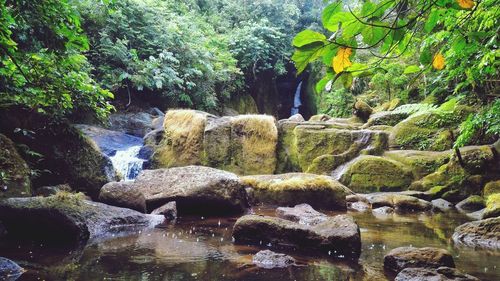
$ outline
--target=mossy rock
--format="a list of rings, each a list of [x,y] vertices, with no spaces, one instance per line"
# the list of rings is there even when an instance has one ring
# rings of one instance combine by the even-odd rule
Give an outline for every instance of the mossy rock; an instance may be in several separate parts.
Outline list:
[[[371,115],[367,122],[363,127],[367,128],[370,127],[379,125],[383,125],[394,126],[409,117],[408,113],[401,112],[383,111]]]
[[[251,95],[236,95],[232,97],[231,98],[227,106],[228,107],[234,110],[239,114],[255,114],[259,113],[258,110],[257,105],[255,101],[252,97]]]
[[[360,118],[365,121],[369,119],[370,115],[373,113],[373,109],[371,108],[369,104],[359,99],[355,102],[354,107],[354,115]]]
[[[317,114],[319,115],[315,115],[311,116],[309,120],[307,121],[314,122],[323,122],[331,120],[332,118],[331,116],[324,114]]]
[[[411,168],[411,170],[415,178],[421,178],[436,171],[440,167],[448,162],[450,158],[452,152],[450,151],[439,152],[435,151],[402,150],[393,150],[387,151],[382,156],[398,161]]]
[[[440,112],[436,110],[413,114],[409,117],[395,126],[391,133],[390,142],[391,147],[398,147],[402,149],[430,150],[441,151],[451,149],[453,144],[453,139],[451,136],[451,131],[455,130],[467,116],[471,112],[470,108],[462,106],[457,106],[453,112]]]
[[[340,181],[351,189],[356,192],[393,191],[399,191],[408,188],[413,179],[412,175],[404,165],[399,162],[379,156],[360,156],[354,160],[346,167],[344,172],[340,176]]]
[[[498,181],[492,181],[487,183],[484,187],[483,192],[483,196],[488,197],[488,196],[496,193],[500,193],[500,180],[496,180]]]
[[[0,198],[20,197],[31,196],[31,189],[30,170],[27,164],[18,152],[13,142],[4,135],[0,134]]]
[[[247,176],[241,178],[242,182],[249,188],[249,196],[254,203],[261,203],[274,204],[282,206],[292,206],[303,203],[306,203],[316,208],[335,210],[346,210],[346,196],[354,193],[346,187],[329,176],[318,175],[303,173],[286,173],[288,174]]]
[[[500,193],[494,193],[496,194],[489,195],[486,201],[486,206],[485,210],[483,214],[483,219],[489,218],[498,217],[500,216]]]

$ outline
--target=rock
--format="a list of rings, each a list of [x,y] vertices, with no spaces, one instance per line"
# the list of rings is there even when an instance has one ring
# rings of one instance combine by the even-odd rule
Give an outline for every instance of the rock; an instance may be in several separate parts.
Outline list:
[[[432,206],[432,210],[435,211],[445,212],[454,209],[454,205],[448,201],[440,198],[431,201]]]
[[[415,178],[421,178],[436,171],[440,167],[445,164],[450,160],[451,151],[445,151],[441,152],[435,151],[402,150],[392,150],[384,152],[383,156],[390,159],[397,161],[409,167]]]
[[[340,258],[358,258],[361,250],[361,244],[359,227],[350,216],[344,215],[338,215],[334,217],[329,217],[326,221],[313,226],[309,226],[279,218],[273,217],[253,215],[245,215],[237,220],[233,229],[233,236],[236,243],[240,244],[245,243],[258,244],[263,243],[277,246],[290,247],[305,251],[319,251],[323,253],[331,252],[331,254]]]
[[[354,115],[360,118],[365,121],[369,119],[370,115],[373,113],[373,109],[365,102],[361,100],[358,99],[355,103],[354,106]]]
[[[339,173],[340,181],[354,191],[357,192],[390,191],[398,191],[407,188],[411,183],[413,178],[411,174],[404,165],[393,160],[377,156],[371,156],[365,155],[357,158],[347,164],[345,168],[340,168],[341,172]]]
[[[306,204],[300,204],[292,208],[288,207],[280,207],[276,209],[276,216],[280,218],[306,225],[316,225],[323,222],[329,218],[325,214],[318,212],[311,207],[310,205]]]
[[[413,211],[426,211],[431,209],[431,204],[424,200],[397,192],[382,192],[378,193],[365,194],[364,196],[374,209],[375,208],[387,206],[395,209],[400,212]]]
[[[24,269],[14,262],[6,258],[0,257],[0,279],[6,281],[14,281],[18,279],[25,271]]]
[[[392,250],[386,255],[384,257],[384,269],[397,273],[406,268],[413,268],[417,267],[426,268],[437,268],[442,266],[455,267],[453,258],[449,252],[443,249],[428,247],[423,248],[407,247],[400,247]]]
[[[489,195],[486,202],[486,207],[482,216],[483,219],[489,218],[498,217],[500,216],[500,193]]]
[[[472,110],[470,108],[462,106],[456,106],[454,110],[449,112],[427,111],[423,113],[416,113],[396,125],[392,131],[390,138],[390,146],[402,149],[431,150],[434,151],[444,151],[452,148],[453,141],[449,131],[456,129]]]
[[[381,111],[383,112],[378,112],[371,115],[367,122],[363,127],[364,128],[369,128],[369,127],[381,125],[394,126],[405,119],[411,114],[403,112]]]
[[[152,227],[164,220],[162,216],[147,215],[128,209],[110,206],[100,203],[84,200],[81,195],[61,192],[54,196],[46,197],[12,198],[0,201],[0,219],[3,223],[9,235],[13,237],[24,237],[46,243],[62,243],[77,244],[84,243],[88,240],[130,229]]]
[[[500,217],[496,217],[477,221],[469,222],[461,225],[456,228],[452,237],[455,243],[460,244],[471,247],[487,248],[492,249],[500,249]]]
[[[379,207],[372,210],[372,212],[376,215],[384,215],[393,214],[395,212],[394,208],[387,206],[383,206],[385,207]]]
[[[62,185],[50,186],[44,186],[36,189],[35,191],[35,195],[37,196],[41,196],[46,197],[54,195],[62,191],[70,192],[71,191],[71,187],[69,185],[65,184],[60,184]]]
[[[500,193],[500,180],[496,180],[498,181],[492,181],[487,183],[484,187],[483,191],[483,195],[485,198],[491,194]]]
[[[331,120],[332,118],[331,116],[324,114],[317,114],[319,115],[314,115],[310,117],[308,121],[311,122],[323,122]]]
[[[156,215],[162,215],[167,219],[165,220],[171,221],[175,220],[177,217],[177,213],[176,202],[174,201],[170,202],[168,202],[168,203],[154,210],[153,211],[151,214]]]
[[[114,113],[109,116],[109,127],[113,130],[140,137],[144,137],[148,133],[155,129],[154,126],[153,121],[156,117],[151,114],[146,112],[124,112],[120,113]]]
[[[134,186],[132,182],[112,182],[107,184],[102,187],[99,196],[98,200],[103,203],[118,207],[127,208],[138,211],[144,213],[146,212],[146,200],[143,194]]]
[[[199,215],[241,213],[245,211],[247,207],[246,195],[243,184],[235,174],[212,168],[200,166],[187,166],[167,169],[149,170],[142,171],[133,184],[145,197],[148,210],[153,210],[171,201],[176,201],[178,212],[181,214],[195,214]]]
[[[335,210],[346,210],[346,204],[345,197],[353,192],[331,177],[319,175],[300,173],[287,173],[289,174],[247,176],[241,178],[242,182],[251,189],[248,190],[249,196],[254,203],[261,203],[274,204],[284,206],[292,206],[303,203],[306,203],[315,208]]]
[[[0,198],[5,198],[27,196],[31,196],[31,189],[30,170],[27,164],[18,152],[13,142],[4,135],[0,134]]]
[[[142,146],[143,142],[142,138],[126,134],[122,132],[108,130],[103,128],[87,125],[75,125],[76,129],[77,128],[87,136],[92,139],[94,143],[98,146],[101,152],[110,157],[115,155],[117,151],[125,150],[133,146]]]
[[[305,122],[305,121],[304,117],[300,114],[296,114],[288,118],[289,121],[296,122]]]
[[[475,195],[477,196],[471,196],[463,200],[456,204],[456,208],[461,212],[466,213],[468,213],[480,210],[486,207],[485,206],[484,200],[482,197]]]
[[[258,267],[267,269],[280,268],[285,268],[294,265],[296,261],[293,257],[283,254],[273,252],[269,250],[263,250],[254,255],[252,262]]]
[[[364,202],[348,202],[347,205],[348,210],[356,211],[360,212],[364,212],[368,211],[371,207],[370,205]]]
[[[479,279],[470,275],[461,272],[454,268],[446,267],[440,267],[436,269],[424,268],[405,268],[396,276],[395,281],[425,281],[429,280],[436,281],[479,281]]]

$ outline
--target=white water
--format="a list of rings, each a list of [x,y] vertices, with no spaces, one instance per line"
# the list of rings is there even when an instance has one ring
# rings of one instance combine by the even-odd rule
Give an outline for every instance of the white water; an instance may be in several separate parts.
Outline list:
[[[302,104],[301,101],[301,97],[302,81],[299,83],[294,96],[294,105],[291,110],[291,116],[292,116],[299,113],[299,108]]]
[[[127,181],[135,179],[140,172],[142,171],[145,160],[137,157],[142,146],[132,146],[124,150],[117,151],[115,155],[110,158],[115,169],[123,176],[123,180]]]

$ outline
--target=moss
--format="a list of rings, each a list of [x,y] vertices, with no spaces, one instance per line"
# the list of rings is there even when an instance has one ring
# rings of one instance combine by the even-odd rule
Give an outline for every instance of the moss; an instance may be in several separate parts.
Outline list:
[[[256,189],[263,189],[272,191],[295,190],[318,190],[331,189],[337,187],[338,183],[330,177],[326,176],[306,174],[294,173],[289,174],[281,175],[279,178],[271,178],[267,179],[262,177],[255,177],[249,176],[241,178],[243,183]]]
[[[292,172],[302,171],[298,162],[298,154],[296,142],[297,141],[294,129],[301,123],[285,121],[281,120],[278,124],[278,146],[277,148],[278,152],[277,154],[278,156],[277,173]]]
[[[178,166],[193,165],[200,164],[203,145],[203,135],[207,119],[207,114],[191,110],[169,110],[165,116],[165,120],[163,125],[165,130],[163,139],[160,143],[159,147],[153,156],[156,166],[161,168]]]
[[[30,169],[18,152],[12,141],[4,135],[0,134],[0,198],[4,198],[26,196],[30,196],[31,192]]]
[[[231,97],[231,101],[230,99],[228,106],[229,107],[237,111],[237,113],[242,114],[253,114],[258,113],[258,109],[255,100],[249,95],[238,95]]]
[[[496,193],[500,193],[500,180],[496,180],[498,181],[492,181],[487,183],[484,187],[483,192],[483,196],[487,197],[488,196]]]
[[[411,170],[415,178],[421,178],[436,171],[440,167],[445,164],[450,160],[451,151],[438,152],[432,151],[399,150],[395,150],[391,151],[388,151],[383,154],[384,156],[402,163],[407,166],[411,167]]]
[[[317,114],[319,115],[315,115],[311,116],[309,120],[307,121],[314,122],[323,122],[331,120],[332,118],[331,116],[324,114]]]
[[[435,186],[428,190],[428,192],[432,197],[433,198],[438,198],[442,196],[442,195],[448,191],[448,188],[445,186]]]
[[[485,218],[489,218],[496,217],[500,216],[500,193],[494,193],[496,194],[489,195],[486,201],[486,207],[485,211],[483,215],[483,219]]]

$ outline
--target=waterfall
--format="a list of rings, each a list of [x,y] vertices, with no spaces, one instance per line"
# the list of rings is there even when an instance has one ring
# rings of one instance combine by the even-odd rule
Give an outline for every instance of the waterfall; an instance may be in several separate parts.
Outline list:
[[[124,150],[120,150],[116,151],[116,154],[110,157],[112,163],[116,170],[123,176],[123,180],[127,181],[135,179],[142,170],[145,160],[138,157],[140,151],[143,146],[130,146]]]
[[[292,116],[299,113],[299,107],[302,105],[301,100],[301,96],[302,82],[301,80],[297,87],[294,97],[294,102],[293,106],[291,110],[291,116]]]

